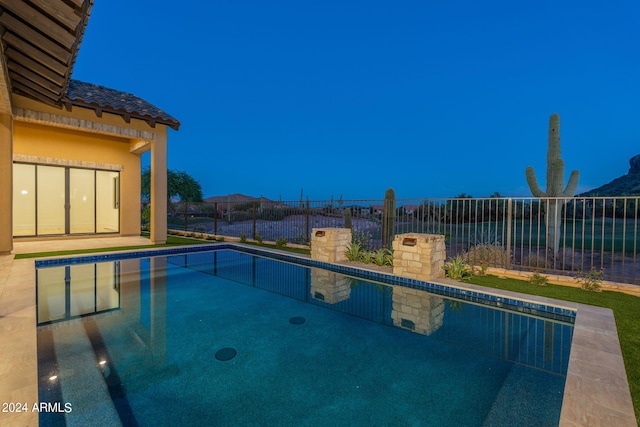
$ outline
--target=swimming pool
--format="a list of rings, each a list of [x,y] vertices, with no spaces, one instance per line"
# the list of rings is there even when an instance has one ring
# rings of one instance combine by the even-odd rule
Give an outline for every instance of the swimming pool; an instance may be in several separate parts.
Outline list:
[[[47,261],[37,264],[38,304],[39,401],[70,404],[72,411],[40,414],[41,425],[83,424],[90,421],[108,425],[119,422],[128,425],[249,425],[558,425],[575,313],[567,310],[370,273],[359,274],[348,267],[317,268],[322,264],[302,259],[221,245],[215,250],[195,249],[186,253],[161,252]]]

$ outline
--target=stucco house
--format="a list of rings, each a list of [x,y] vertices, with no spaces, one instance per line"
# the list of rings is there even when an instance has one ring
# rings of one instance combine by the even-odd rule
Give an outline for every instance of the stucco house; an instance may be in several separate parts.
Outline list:
[[[179,129],[179,121],[153,105],[133,95],[70,78],[94,0],[0,1],[0,254],[9,254],[16,239],[28,240],[140,235],[140,203],[141,155],[150,150],[151,164],[151,239],[154,243],[166,242],[166,181],[168,128]]]

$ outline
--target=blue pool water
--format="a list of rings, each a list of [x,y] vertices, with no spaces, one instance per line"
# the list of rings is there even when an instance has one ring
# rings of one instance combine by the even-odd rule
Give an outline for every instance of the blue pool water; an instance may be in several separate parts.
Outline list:
[[[40,414],[40,425],[296,425],[410,425],[467,426],[558,425],[573,327],[568,316],[539,317],[495,307],[495,301],[470,303],[409,286],[369,281],[332,271],[226,249],[213,251],[52,266],[37,269],[39,389],[39,401],[70,404],[71,411]]]

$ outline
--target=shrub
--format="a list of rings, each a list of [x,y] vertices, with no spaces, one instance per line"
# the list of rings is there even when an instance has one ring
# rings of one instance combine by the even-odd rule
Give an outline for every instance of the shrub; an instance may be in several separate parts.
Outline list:
[[[361,249],[367,251],[372,249],[372,236],[370,232],[356,230],[352,230],[352,243],[358,243]]]
[[[495,267],[500,267],[502,268],[506,266],[510,256],[507,252],[505,248],[497,244],[479,244],[472,247],[462,255],[465,261],[472,264],[477,264]]]
[[[553,260],[546,257],[547,256],[543,253],[532,252],[522,258],[521,266],[524,266],[533,268],[546,269],[553,267]]]
[[[245,233],[240,233],[240,242],[242,243],[246,243],[247,240],[246,235]]]
[[[281,236],[277,238],[275,244],[276,248],[282,248],[286,247],[287,243],[287,239],[286,238]]]
[[[393,264],[392,252],[389,249],[383,248],[374,252],[370,255],[371,261],[375,264],[379,266],[392,266]]]
[[[497,237],[496,230],[489,231],[489,229],[482,228],[476,231],[474,238],[474,245],[500,245],[501,243]]]
[[[534,272],[530,278],[529,281],[530,284],[538,286],[545,286],[548,284],[548,280],[546,276],[541,275],[538,271],[534,271]]]
[[[603,269],[598,270],[593,267],[587,274],[582,271],[578,271],[575,280],[580,284],[582,289],[588,291],[597,292],[601,292],[601,284],[603,279],[604,273]]]
[[[256,232],[254,236],[254,240],[260,244],[264,243],[263,242],[263,238],[262,235],[258,232]]]
[[[346,258],[350,261],[359,261],[362,253],[361,252],[361,248],[359,243],[354,243],[352,242],[347,248],[345,252],[345,254]]]
[[[368,264],[372,262],[372,253],[368,251],[361,251],[360,257],[360,261],[364,263],[364,264]]]
[[[462,256],[459,255],[454,258],[450,258],[444,266],[445,276],[454,280],[464,280],[469,278],[473,275],[471,267],[470,267]]]
[[[279,208],[265,208],[262,212],[262,219],[272,221],[279,221],[284,219],[285,215],[285,213],[283,209]]]

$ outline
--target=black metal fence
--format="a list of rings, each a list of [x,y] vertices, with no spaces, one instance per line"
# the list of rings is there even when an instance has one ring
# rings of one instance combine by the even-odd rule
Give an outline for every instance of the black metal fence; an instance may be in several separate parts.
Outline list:
[[[640,260],[638,256],[640,232],[640,196],[608,198],[603,197],[581,198],[460,198],[438,199],[399,199],[385,212],[384,200],[314,201],[281,201],[259,200],[248,202],[198,203],[172,203],[169,208],[168,219],[169,229],[262,241],[285,241],[297,244],[309,244],[312,228],[351,226],[354,239],[365,249],[374,250],[383,246],[382,224],[384,215],[392,215],[395,234],[414,232],[446,235],[447,256],[462,255],[474,264],[511,269],[536,270],[549,273],[587,272],[593,269],[604,270],[605,279],[640,284]]]

